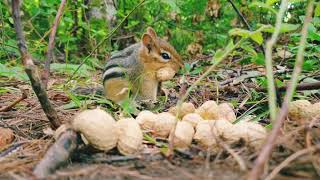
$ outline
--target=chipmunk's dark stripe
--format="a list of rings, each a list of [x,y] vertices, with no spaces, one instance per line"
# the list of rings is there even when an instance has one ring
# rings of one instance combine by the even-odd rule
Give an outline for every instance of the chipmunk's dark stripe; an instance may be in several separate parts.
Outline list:
[[[106,71],[112,68],[117,67],[121,67],[117,64],[112,64],[107,66],[106,66],[104,70],[105,71]]]
[[[123,72],[113,72],[109,74],[106,74],[103,79],[103,85],[105,82],[106,81],[113,78],[125,77],[125,73]]]

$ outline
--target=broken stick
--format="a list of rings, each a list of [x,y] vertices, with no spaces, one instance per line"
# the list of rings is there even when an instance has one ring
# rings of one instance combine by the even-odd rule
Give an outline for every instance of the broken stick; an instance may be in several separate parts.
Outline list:
[[[22,93],[21,97],[20,97],[13,102],[9,105],[5,107],[1,108],[0,107],[0,112],[4,112],[8,111],[12,108],[17,104],[23,100],[27,98],[27,91],[24,89],[20,89]]]
[[[67,161],[78,146],[80,144],[81,140],[80,136],[75,131],[71,130],[66,130],[59,138],[49,149],[42,160],[38,163],[33,172],[36,177],[39,178],[44,178],[48,176]]]

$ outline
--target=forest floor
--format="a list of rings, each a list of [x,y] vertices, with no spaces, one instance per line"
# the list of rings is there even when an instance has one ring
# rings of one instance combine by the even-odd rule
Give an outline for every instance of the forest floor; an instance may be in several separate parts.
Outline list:
[[[246,169],[241,169],[235,158],[223,149],[217,154],[209,154],[201,149],[194,143],[188,152],[176,152],[173,157],[167,158],[161,153],[161,149],[145,142],[142,156],[122,156],[115,150],[105,153],[96,151],[89,147],[81,146],[68,162],[51,175],[51,179],[229,179],[244,179],[247,172],[253,166],[253,162],[259,151],[248,148],[241,142],[231,147],[246,165]],[[20,179],[33,178],[32,170],[44,155],[47,149],[54,143],[53,132],[49,127],[49,123],[34,93],[29,93],[28,97],[6,112],[0,112],[0,126],[13,130],[15,138],[11,144],[0,148],[0,179]],[[221,102],[237,102],[235,109],[237,117],[263,114],[262,107],[267,107],[267,99],[263,91],[257,91],[258,86],[254,79],[258,78],[260,73],[264,73],[262,68],[255,66],[244,66],[236,70],[225,68],[216,71],[222,89],[218,90],[216,85],[217,79],[211,75],[200,84],[204,88],[199,88],[191,94],[189,100],[197,106],[208,99],[217,100]],[[296,127],[294,128],[283,128],[283,134],[279,138],[269,163],[269,170],[272,170],[292,154],[307,148],[305,141],[307,128]],[[288,163],[275,179],[317,179],[320,162],[319,153],[310,153],[297,158],[292,162]],[[54,74],[51,78],[48,94],[49,98],[58,112],[59,117],[65,122],[71,121],[75,114],[80,111],[79,108],[69,109],[63,109],[71,100],[67,94],[57,87],[62,85],[67,78],[63,75]],[[162,108],[165,111],[176,103],[180,90],[193,83],[199,76],[186,75],[185,82],[178,76],[171,85],[165,84],[165,88],[168,93],[168,100]],[[0,95],[0,108],[5,107],[21,97],[21,93],[17,87],[22,87],[32,92],[31,86],[21,81],[9,81],[5,78],[0,78],[1,82],[8,82],[5,86],[9,91]],[[309,130],[312,142],[319,141],[319,129]],[[269,123],[263,115],[256,119],[263,125]],[[94,82],[99,83],[99,75],[95,75]],[[254,99],[252,92],[256,92],[258,101]],[[243,76],[252,74],[252,78],[243,78]],[[312,101],[320,101],[315,97]]]

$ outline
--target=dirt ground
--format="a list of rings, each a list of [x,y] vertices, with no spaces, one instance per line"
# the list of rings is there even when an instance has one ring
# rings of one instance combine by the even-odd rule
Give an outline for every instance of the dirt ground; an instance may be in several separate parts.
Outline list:
[[[105,153],[96,151],[89,147],[81,146],[68,162],[53,173],[50,179],[219,179],[223,180],[244,179],[247,172],[253,166],[253,162],[259,151],[248,148],[241,142],[235,144],[231,147],[242,160],[245,165],[245,169],[241,169],[237,160],[225,150],[222,150],[216,154],[208,154],[208,152],[201,150],[194,142],[189,151],[175,153],[174,157],[167,158],[162,154],[160,149],[155,146],[145,142],[143,152],[140,156],[134,157],[122,156],[115,150]],[[10,128],[14,133],[15,138],[13,142],[7,146],[0,148],[0,179],[33,179],[32,170],[45,154],[47,149],[55,142],[49,127],[49,123],[36,97],[33,93],[29,93],[28,97],[7,112],[0,112],[0,127]],[[269,162],[268,170],[272,170],[292,154],[299,151],[305,147],[305,138],[306,128],[287,128],[285,127],[282,134]],[[276,177],[276,179],[319,179],[319,173],[320,161],[319,154],[315,152],[297,158],[292,162],[288,163]],[[228,101],[235,99],[245,100],[247,96],[242,85],[227,87],[219,96],[214,90],[209,91],[204,88],[198,91],[193,92],[189,100],[197,105],[208,99],[217,99],[220,101]],[[49,98],[58,112],[59,117],[65,122],[69,122],[80,109],[72,109],[66,110],[61,107],[70,102],[70,98],[62,91],[53,88],[48,91]],[[6,106],[21,96],[21,92],[16,87],[22,85],[31,92],[30,86],[22,82],[11,82],[6,87],[11,88],[10,92],[1,94],[0,99],[0,108]],[[180,91],[184,86],[180,79],[176,79],[177,86],[168,88],[169,96],[169,100],[165,106],[167,108],[173,105],[176,101]],[[319,129],[310,129],[311,143],[319,142]],[[61,85],[64,80],[64,76],[55,76],[52,85]],[[248,110],[252,105],[244,106],[242,108],[236,107],[237,115],[240,115]],[[211,87],[215,80],[210,77],[208,77],[203,85],[205,87]],[[191,84],[196,78],[187,76],[187,84]],[[250,83],[246,83],[247,87],[250,87]],[[262,125],[267,122],[261,120]],[[220,71],[221,75],[226,71]],[[225,76],[225,80],[231,76]]]

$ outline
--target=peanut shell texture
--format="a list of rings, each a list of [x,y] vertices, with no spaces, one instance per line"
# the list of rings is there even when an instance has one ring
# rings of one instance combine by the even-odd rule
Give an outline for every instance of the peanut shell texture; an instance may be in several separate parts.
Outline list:
[[[81,133],[81,134],[88,142],[91,145],[95,148],[103,151],[107,151],[113,148],[117,145],[118,137],[117,131],[116,128],[116,123],[113,117],[109,114],[103,110],[102,110],[98,108],[97,109],[91,110],[86,110],[80,113],[73,119],[72,124],[72,128],[76,131]]]

